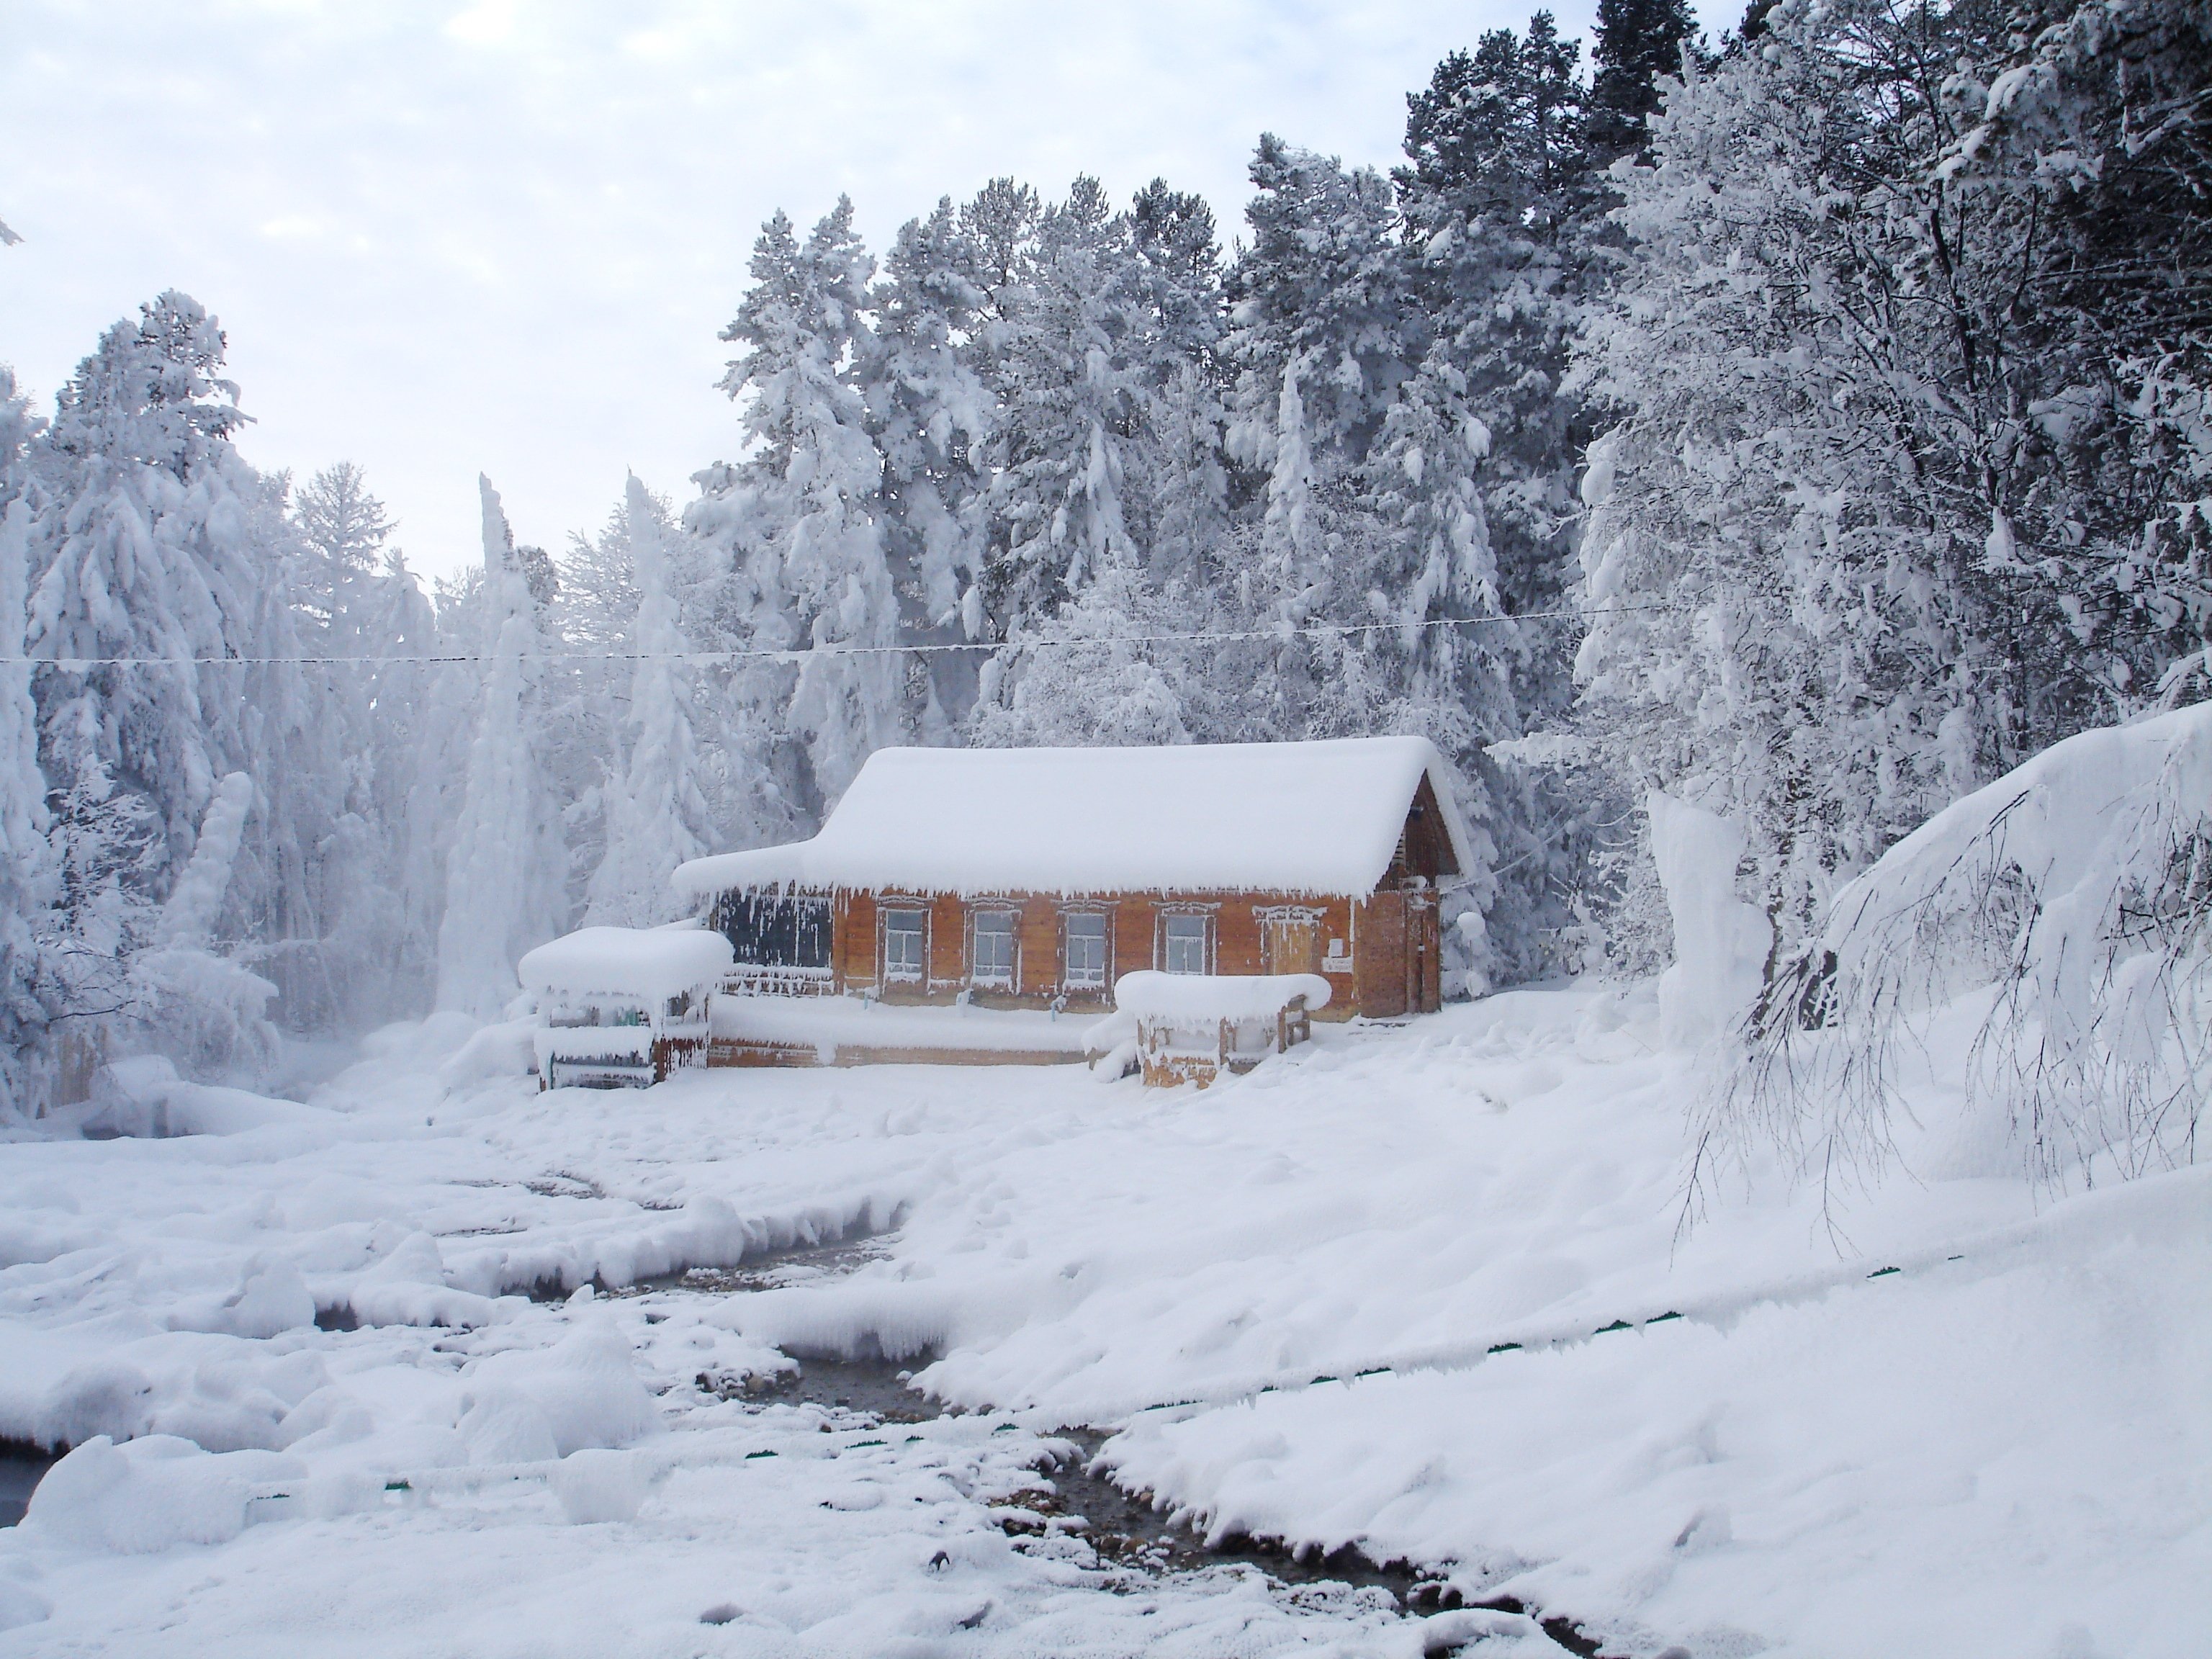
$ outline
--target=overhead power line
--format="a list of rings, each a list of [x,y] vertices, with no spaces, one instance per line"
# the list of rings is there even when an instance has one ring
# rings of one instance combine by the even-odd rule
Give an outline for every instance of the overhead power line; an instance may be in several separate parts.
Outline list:
[[[1686,610],[1680,602],[1664,601],[1580,611],[1571,609],[1401,622],[1327,623],[1182,634],[1111,635],[992,641],[860,645],[836,642],[799,647],[653,653],[617,650],[526,652],[517,654],[520,661],[612,662],[677,661],[718,664],[754,660],[795,664],[829,656],[859,656],[1091,648],[1109,645],[1172,644],[1182,645],[1328,637],[1572,618],[1583,621],[1623,613]],[[33,659],[37,664],[77,672],[98,666],[246,666],[434,665],[496,660],[495,653],[475,652],[390,655],[257,657],[65,657]]]

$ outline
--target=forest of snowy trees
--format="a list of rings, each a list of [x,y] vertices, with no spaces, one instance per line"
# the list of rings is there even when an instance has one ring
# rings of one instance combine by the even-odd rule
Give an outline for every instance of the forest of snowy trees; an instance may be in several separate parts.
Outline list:
[[[1718,43],[1698,39],[1681,0],[1603,0],[1590,60],[1542,14],[1448,58],[1409,99],[1403,160],[1388,176],[1262,137],[1243,234],[1229,246],[1206,203],[1158,180],[1123,204],[1084,177],[1054,198],[1006,178],[906,224],[878,258],[841,201],[809,228],[773,218],[729,328],[730,453],[678,501],[633,478],[603,525],[554,552],[515,544],[493,483],[484,482],[482,570],[424,592],[366,477],[343,463],[304,481],[256,471],[216,318],[173,291],[107,331],[43,414],[0,369],[0,1087],[19,1110],[68,1096],[100,1057],[153,1045],[204,1077],[250,1076],[269,1065],[278,1030],[345,1033],[437,1009],[496,1017],[523,950],[576,924],[668,921],[682,858],[806,835],[879,745],[1158,744],[1417,731],[1445,751],[1490,864],[1451,912],[1456,982],[1471,989],[1568,967],[1649,967],[1666,940],[1639,805],[1654,787],[1730,816],[1748,838],[1742,881],[1787,946],[1816,932],[1826,899],[1919,821],[2057,739],[2203,692],[2212,611],[2212,8],[2203,0],[1761,1]]]

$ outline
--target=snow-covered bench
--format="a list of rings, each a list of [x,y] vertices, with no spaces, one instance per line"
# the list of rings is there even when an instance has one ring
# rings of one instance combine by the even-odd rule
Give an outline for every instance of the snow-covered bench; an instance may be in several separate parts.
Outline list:
[[[1310,1013],[1328,1005],[1332,987],[1321,975],[1182,975],[1148,970],[1123,975],[1115,988],[1117,1014],[1134,1023],[1137,1054],[1146,1085],[1168,1087],[1189,1081],[1206,1087],[1224,1070],[1238,1073],[1249,1071],[1264,1059],[1310,1038]]]
[[[541,1086],[643,1087],[665,1079],[676,1066],[703,1060],[708,1042],[708,993],[732,962],[732,948],[723,935],[690,921],[651,930],[588,927],[526,953],[518,967],[521,981],[539,1000],[534,1039]]]

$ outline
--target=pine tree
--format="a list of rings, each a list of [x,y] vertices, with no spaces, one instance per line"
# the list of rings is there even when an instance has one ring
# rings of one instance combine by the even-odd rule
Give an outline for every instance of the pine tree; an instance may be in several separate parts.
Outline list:
[[[988,260],[999,262],[984,339],[984,374],[1000,410],[988,458],[993,472],[985,607],[997,631],[1018,630],[1051,612],[1105,565],[1136,556],[1123,505],[1127,442],[1139,417],[1143,392],[1132,363],[1134,258],[1127,218],[1116,213],[1096,179],[1077,178],[1066,198],[1038,211],[1025,238],[1010,246],[988,231],[978,233]],[[1001,181],[971,205],[967,222],[986,227],[996,211],[1019,223],[1019,204],[1036,200]]]
[[[644,485],[632,474],[628,482],[629,546],[639,600],[630,641],[635,657],[626,726],[633,735],[625,767],[609,779],[605,855],[590,880],[586,922],[642,927],[672,920],[689,908],[670,883],[677,865],[709,850],[709,807],[697,783],[698,758],[692,723],[693,686],[662,532]]]
[[[1683,50],[1697,39],[1696,23],[1686,0],[1599,0],[1594,59],[1596,66],[1588,97],[1583,139],[1590,155],[1601,168],[1623,155],[1648,161],[1647,136],[1650,119],[1661,108],[1656,77],[1680,75]]]
[[[222,331],[193,300],[171,291],[143,307],[141,322],[116,324],[68,382],[33,459],[46,493],[27,639],[38,671],[42,758],[56,810],[55,836],[63,856],[64,930],[85,944],[80,962],[112,961],[182,868],[216,779],[240,752],[239,686],[223,659],[250,654],[252,599],[260,575],[253,544],[262,487],[229,442],[242,421],[234,384],[219,377],[225,347]]]
[[[44,1103],[49,1083],[46,1043],[53,988],[46,933],[56,890],[44,776],[39,767],[37,713],[32,693],[33,665],[23,652],[24,619],[34,510],[26,451],[39,426],[16,388],[12,371],[0,366],[0,1121],[13,1113],[31,1114]]]
[[[896,740],[908,726],[904,664],[897,653],[898,604],[877,517],[883,472],[862,393],[863,359],[874,349],[864,326],[872,264],[854,230],[851,202],[843,199],[801,245],[780,212],[763,230],[750,266],[754,283],[722,337],[744,347],[720,384],[738,402],[751,453],[744,461],[702,474],[705,498],[687,514],[687,523],[725,550],[740,573],[754,642],[799,651],[787,692],[768,684],[748,689],[777,708],[797,746],[793,792],[817,811],[833,805],[872,749]]]
[[[479,714],[468,757],[465,793],[447,863],[445,905],[439,933],[437,1006],[484,1019],[495,1018],[518,990],[515,965],[523,953],[560,931],[566,908],[560,894],[563,860],[557,817],[544,796],[533,682],[541,647],[532,599],[498,495],[488,478],[480,478],[483,521],[483,648],[487,654]]]
[[[976,255],[948,198],[927,219],[908,222],[898,234],[874,299],[878,319],[864,369],[864,393],[884,468],[881,519],[886,555],[899,596],[902,640],[939,647],[920,659],[927,674],[927,700],[915,723],[925,740],[942,740],[972,708],[980,654],[942,648],[975,640],[984,630],[981,580],[985,560],[986,457],[997,417],[992,396],[962,350],[989,301],[975,279]]]

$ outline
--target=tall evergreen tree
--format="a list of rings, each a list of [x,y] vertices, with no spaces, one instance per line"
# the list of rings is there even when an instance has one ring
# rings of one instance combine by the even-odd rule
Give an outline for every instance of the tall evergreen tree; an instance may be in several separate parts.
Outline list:
[[[901,640],[939,647],[920,659],[928,690],[915,724],[924,739],[942,741],[972,707],[979,654],[943,648],[976,640],[984,630],[981,580],[986,556],[987,454],[997,422],[993,398],[961,347],[973,335],[988,299],[975,278],[975,254],[949,198],[926,220],[909,221],[897,236],[875,297],[878,321],[863,370],[865,398],[884,468],[880,508],[885,551],[900,601]]]
[[[766,225],[751,258],[753,285],[722,337],[742,346],[721,386],[741,405],[743,426],[753,450],[744,461],[703,474],[706,499],[693,507],[687,522],[720,544],[748,574],[757,641],[799,651],[787,693],[776,698],[796,746],[798,794],[817,811],[833,805],[872,749],[895,741],[908,728],[904,664],[898,655],[898,602],[877,515],[884,469],[870,432],[860,365],[873,347],[865,327],[872,265],[854,228],[851,202],[842,199],[801,244],[781,212]]]
[[[533,683],[542,647],[534,605],[498,494],[487,478],[480,478],[484,554],[482,649],[486,657],[479,710],[467,760],[465,786],[447,865],[445,902],[439,936],[437,1006],[483,1018],[495,1018],[520,988],[514,967],[523,953],[559,932],[565,921],[558,815],[544,796]]]
[[[1680,74],[1684,48],[1696,40],[1697,27],[1686,0],[1599,0],[1594,52],[1595,70],[1588,95],[1583,141],[1590,155],[1601,168],[1623,155],[1648,160],[1647,137],[1650,120],[1661,106],[1656,78]]]
[[[27,640],[39,670],[42,760],[55,805],[67,932],[88,943],[87,963],[124,949],[136,915],[161,902],[189,853],[216,778],[240,757],[240,688],[223,659],[251,654],[253,599],[260,577],[252,541],[262,486],[229,441],[243,421],[234,384],[220,377],[225,343],[217,324],[190,297],[171,291],[143,307],[140,322],[116,324],[66,384],[36,461],[46,495]]]
[[[607,783],[605,853],[589,883],[587,922],[644,927],[672,920],[688,907],[670,883],[677,865],[709,850],[709,808],[698,784],[698,757],[692,725],[693,685],[664,536],[644,485],[632,474],[627,488],[631,560],[639,599],[630,637],[635,659],[625,726],[629,750]]]
[[[38,761],[38,720],[33,694],[33,665],[24,652],[25,608],[33,543],[33,504],[27,450],[39,427],[8,368],[0,367],[0,1117],[33,1111],[44,1102],[49,1083],[47,1037],[53,1006],[46,934],[57,884],[48,827],[46,782]]]

